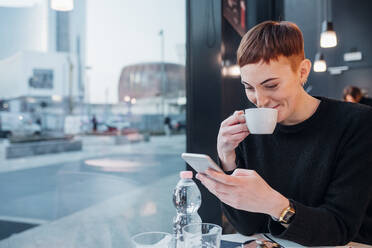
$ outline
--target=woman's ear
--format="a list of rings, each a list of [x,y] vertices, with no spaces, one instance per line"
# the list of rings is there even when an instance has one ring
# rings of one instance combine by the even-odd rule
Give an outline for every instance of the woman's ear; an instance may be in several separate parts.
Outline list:
[[[304,59],[300,64],[299,69],[300,77],[300,81],[303,86],[306,82],[312,66],[311,61],[308,59]]]

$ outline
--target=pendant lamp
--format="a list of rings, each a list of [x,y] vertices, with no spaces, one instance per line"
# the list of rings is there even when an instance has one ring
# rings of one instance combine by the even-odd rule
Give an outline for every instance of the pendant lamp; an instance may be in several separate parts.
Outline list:
[[[328,0],[325,0],[325,19],[322,25],[322,30],[320,40],[320,47],[325,48],[335,47],[337,44],[337,38],[336,33],[333,28],[333,24],[332,21],[329,21],[331,15],[329,14],[328,13]]]
[[[321,53],[317,53],[315,57],[314,68],[313,67],[314,72],[325,72],[327,69],[326,61],[324,59],[324,55]]]

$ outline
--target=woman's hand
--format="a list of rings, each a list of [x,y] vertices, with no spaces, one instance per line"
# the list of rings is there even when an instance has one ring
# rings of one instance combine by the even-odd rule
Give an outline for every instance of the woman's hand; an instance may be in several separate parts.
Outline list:
[[[249,135],[249,131],[245,123],[244,111],[235,111],[233,115],[224,120],[221,124],[218,135],[217,142],[217,147],[218,155],[222,163],[222,166],[225,171],[229,171],[236,168],[235,159],[236,158],[235,149],[239,144],[242,141]]]
[[[198,173],[197,177],[208,190],[219,198],[223,202],[236,209],[252,212],[263,213],[270,215],[278,219],[283,209],[289,206],[289,200],[269,186],[261,176],[255,170],[240,169],[236,169],[232,175],[230,176],[223,173],[208,169],[205,175]]]

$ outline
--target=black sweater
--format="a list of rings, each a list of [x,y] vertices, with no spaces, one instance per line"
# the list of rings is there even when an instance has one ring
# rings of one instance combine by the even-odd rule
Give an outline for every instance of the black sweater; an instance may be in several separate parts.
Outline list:
[[[359,102],[361,104],[367,105],[372,107],[372,99],[370,98],[364,97],[363,96]]]
[[[237,167],[254,170],[274,189],[293,201],[296,210],[296,214],[294,219],[287,229],[280,224],[272,220],[268,215],[237,210],[223,203],[223,209],[227,217],[239,233],[247,235],[269,232],[277,237],[293,241],[306,246],[335,245],[341,245],[354,241],[372,244],[372,129],[372,108],[359,104],[347,103],[320,97],[321,102],[317,110],[310,118],[296,125],[286,126],[278,124],[273,135],[250,135],[236,147],[236,159]]]

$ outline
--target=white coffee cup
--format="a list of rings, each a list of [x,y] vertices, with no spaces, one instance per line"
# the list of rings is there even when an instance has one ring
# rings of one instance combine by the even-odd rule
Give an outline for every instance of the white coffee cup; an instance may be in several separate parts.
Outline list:
[[[276,109],[270,108],[251,108],[245,110],[245,116],[246,124],[250,133],[253,134],[272,134],[274,131],[276,126],[277,120],[278,112]]]

